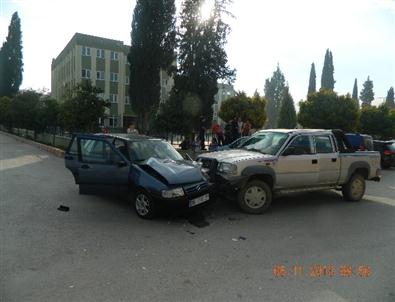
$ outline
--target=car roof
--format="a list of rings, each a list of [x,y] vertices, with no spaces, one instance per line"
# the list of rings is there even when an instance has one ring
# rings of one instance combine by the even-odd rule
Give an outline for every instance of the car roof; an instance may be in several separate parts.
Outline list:
[[[275,132],[291,134],[325,134],[332,133],[332,130],[318,129],[263,129],[265,130],[260,130],[254,133],[255,134],[267,132]]]
[[[86,136],[91,136],[93,135],[97,137],[106,138],[117,138],[130,141],[150,140],[162,140],[161,138],[157,138],[144,135],[137,134],[121,133],[97,133],[93,134],[85,133],[76,133],[73,135]]]

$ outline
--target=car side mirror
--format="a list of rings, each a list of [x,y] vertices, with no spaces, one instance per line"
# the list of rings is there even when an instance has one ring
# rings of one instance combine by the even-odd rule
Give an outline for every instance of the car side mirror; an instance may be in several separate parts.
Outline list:
[[[286,156],[295,154],[295,147],[288,147],[282,154],[282,156]]]
[[[116,165],[121,168],[122,167],[123,167],[127,166],[127,162],[126,162],[122,160],[119,161],[118,162],[117,160]]]

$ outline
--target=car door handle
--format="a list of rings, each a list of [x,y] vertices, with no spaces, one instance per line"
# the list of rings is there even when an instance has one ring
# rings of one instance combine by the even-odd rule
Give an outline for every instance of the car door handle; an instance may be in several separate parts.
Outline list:
[[[332,158],[331,160],[332,162],[336,162],[337,160],[337,158]]]
[[[318,160],[317,159],[313,159],[312,162],[312,164],[317,164],[318,162]]]
[[[81,169],[89,169],[90,167],[91,166],[85,164],[81,166]]]

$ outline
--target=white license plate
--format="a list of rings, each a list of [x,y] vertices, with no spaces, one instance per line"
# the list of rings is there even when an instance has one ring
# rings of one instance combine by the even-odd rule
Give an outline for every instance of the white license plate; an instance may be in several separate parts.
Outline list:
[[[209,194],[206,194],[196,198],[189,201],[189,207],[192,207],[205,202],[209,200]]]

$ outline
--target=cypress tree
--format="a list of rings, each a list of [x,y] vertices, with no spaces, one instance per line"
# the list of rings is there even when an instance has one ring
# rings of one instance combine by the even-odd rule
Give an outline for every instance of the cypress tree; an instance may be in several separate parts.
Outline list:
[[[308,90],[308,94],[317,92],[316,91],[316,76],[315,67],[314,63],[312,63],[310,72],[309,83]]]
[[[386,106],[392,109],[395,109],[394,94],[394,88],[392,87],[391,86],[389,90],[388,90],[386,99],[385,104]]]
[[[354,84],[352,95],[352,99],[356,100],[359,108],[358,90],[357,81],[357,79],[355,79]]]
[[[278,123],[278,117],[281,106],[281,104],[285,91],[286,86],[284,74],[281,71],[279,65],[278,65],[276,70],[270,79],[266,79],[264,90],[265,94],[265,98],[267,101],[266,107],[267,117],[267,121],[266,128],[275,128]]]
[[[289,88],[287,86],[284,91],[280,112],[279,113],[278,128],[283,128],[292,129],[296,127],[297,123],[296,111],[295,108],[293,99],[289,92]]]
[[[321,79],[321,89],[328,89],[333,91],[335,82],[334,78],[334,74],[333,57],[331,52],[327,49],[325,56],[324,64]]]
[[[6,40],[3,45],[0,51],[0,96],[11,96],[17,93],[22,82],[23,74],[22,36],[20,19],[16,11],[12,16],[10,24],[8,28],[8,34]]]
[[[362,103],[362,106],[370,106],[372,101],[374,100],[373,83],[368,76],[367,80],[364,82],[363,87],[360,94],[360,98]]]
[[[130,96],[132,108],[137,115],[137,125],[140,131],[144,133],[148,131],[149,127],[149,119],[150,115],[158,110],[160,99],[160,68],[170,71],[175,58],[176,35],[175,22],[175,14],[176,10],[174,0],[158,0],[152,1],[138,0],[134,9],[131,37],[132,39],[130,51],[128,58],[130,65]]]
[[[227,41],[227,36],[230,31],[230,26],[224,22],[223,17],[228,14],[227,7],[230,2],[229,0],[218,0],[214,1],[212,11],[208,19],[202,20],[201,8],[204,0],[185,0],[182,5],[181,14],[180,16],[181,20],[179,31],[179,55],[178,59],[179,67],[175,80],[174,93],[187,94],[190,105],[180,103],[180,107],[186,109],[191,123],[196,127],[201,116],[205,117],[206,121],[212,120],[212,106],[214,102],[214,96],[218,91],[217,84],[219,80],[230,82],[234,81],[235,71],[228,66],[228,60],[225,45]]]

